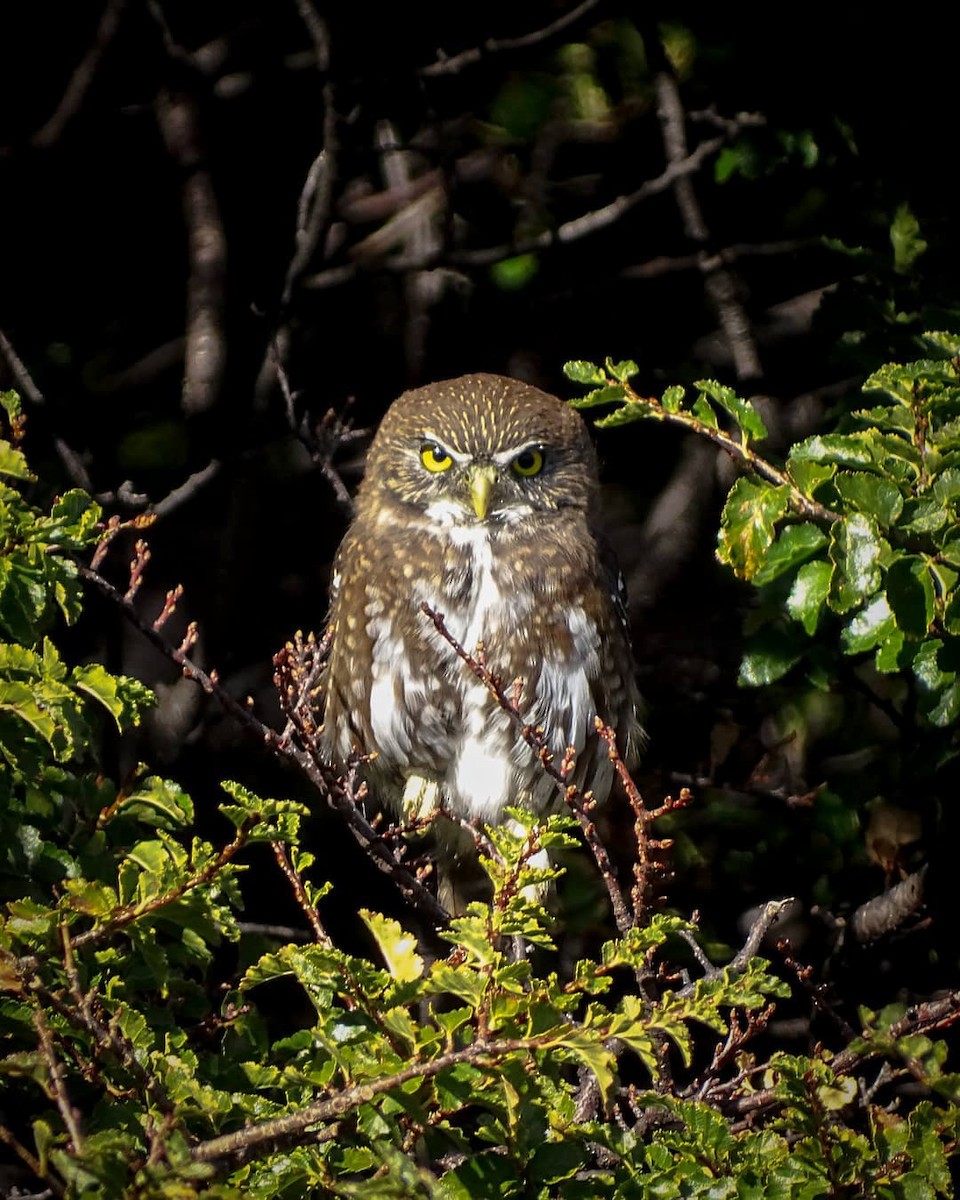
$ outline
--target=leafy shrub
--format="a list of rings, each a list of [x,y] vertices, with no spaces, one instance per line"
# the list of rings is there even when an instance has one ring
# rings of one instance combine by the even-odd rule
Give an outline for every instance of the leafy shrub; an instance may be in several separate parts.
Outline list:
[[[732,962],[715,968],[698,947],[696,926],[675,915],[650,915],[641,870],[629,904],[597,855],[618,902],[618,930],[593,957],[571,962],[556,951],[553,920],[537,898],[557,871],[532,865],[540,849],[575,845],[569,814],[538,822],[517,809],[514,826],[489,829],[484,858],[494,897],[419,938],[392,917],[362,912],[376,954],[349,954],[333,944],[322,924],[325,885],[310,882],[315,857],[301,843],[302,804],[260,799],[238,783],[225,783],[224,834],[216,844],[195,836],[193,804],[180,787],[141,770],[121,783],[107,778],[96,762],[101,718],[129,729],[152,699],[144,686],[94,665],[68,666],[50,640],[58,619],[74,621],[82,610],[81,578],[99,579],[82,557],[117,534],[90,498],[72,491],[45,512],[29,504],[15,485],[30,485],[14,397],[6,396],[12,439],[0,445],[2,554],[0,568],[0,747],[4,768],[0,796],[0,1019],[5,1087],[0,1137],[32,1181],[67,1196],[636,1197],[871,1195],[902,1198],[951,1194],[948,1157],[956,1147],[958,1079],[944,1071],[944,1045],[931,1036],[960,1012],[957,995],[863,1016],[863,1032],[841,1045],[800,1057],[772,1048],[763,1036],[775,1001],[791,989],[756,952],[781,906],[767,905]],[[937,657],[953,638],[947,521],[897,544],[898,522],[930,524],[954,502],[949,483],[948,421],[932,416],[940,366],[926,368],[924,400],[902,405],[915,422],[809,448],[773,480],[751,448],[763,431],[752,409],[725,389],[705,384],[690,414],[676,389],[659,405],[632,395],[627,364],[572,369],[622,404],[613,418],[669,414],[733,444],[760,476],[737,483],[728,502],[720,551],[740,572],[768,588],[829,573],[820,607],[850,627],[885,600],[901,641],[897,670]],[[267,842],[293,890],[313,939],[258,952],[239,920],[238,878],[253,847]],[[922,417],[928,446],[940,438],[942,470],[910,456]],[[639,859],[646,863],[651,814],[635,796]],[[935,688],[923,719],[938,722],[947,711],[949,682]],[[815,628],[813,601],[785,608],[802,633]],[[297,991],[277,1029],[272,994],[292,981]],[[240,966],[223,966],[222,943],[241,943]],[[717,407],[738,425],[736,440],[720,432]],[[912,587],[933,615],[921,630]],[[887,479],[885,454],[908,465]],[[853,445],[875,458],[850,466]]]

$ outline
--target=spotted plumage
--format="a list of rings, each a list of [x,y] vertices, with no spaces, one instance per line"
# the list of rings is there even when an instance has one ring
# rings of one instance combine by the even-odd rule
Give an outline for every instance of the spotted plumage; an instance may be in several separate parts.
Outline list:
[[[594,731],[595,715],[617,728],[622,754],[632,760],[641,738],[638,697],[615,573],[594,527],[597,485],[595,456],[583,422],[569,406],[529,385],[493,375],[472,375],[406,392],[390,407],[371,446],[355,518],[337,554],[331,601],[332,649],[325,677],[324,740],[330,758],[344,765],[355,752],[373,756],[364,769],[374,795],[388,806],[433,800],[460,817],[497,823],[506,805],[520,804],[541,812],[556,803],[556,789],[512,721],[442,638],[420,608],[422,601],[443,615],[448,631],[471,652],[481,640],[491,669],[507,681],[523,679],[521,706],[526,721],[541,728],[557,756],[573,745],[578,758],[573,782],[604,799],[613,785],[613,768]],[[459,849],[452,834],[440,854],[448,859]]]

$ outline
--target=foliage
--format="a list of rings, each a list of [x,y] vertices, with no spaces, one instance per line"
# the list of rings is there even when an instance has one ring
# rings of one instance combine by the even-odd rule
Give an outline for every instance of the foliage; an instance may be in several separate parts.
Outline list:
[[[750,948],[720,969],[697,956],[696,978],[669,963],[687,960],[697,929],[677,916],[639,914],[594,956],[570,964],[557,953],[542,896],[558,870],[535,865],[540,851],[572,845],[569,816],[538,821],[516,809],[511,825],[491,829],[483,862],[494,889],[491,903],[475,902],[432,941],[419,938],[393,917],[363,911],[372,953],[346,953],[327,938],[318,915],[327,889],[307,880],[315,859],[301,844],[302,804],[262,799],[233,782],[220,809],[230,829],[216,844],[195,835],[193,801],[174,783],[137,771],[120,786],[96,769],[97,713],[128,729],[151,703],[148,690],[95,664],[69,668],[51,642],[54,616],[73,621],[81,610],[78,556],[105,535],[98,508],[73,492],[43,513],[5,483],[2,624],[11,640],[0,648],[5,696],[0,727],[3,915],[0,921],[0,1026],[4,1039],[5,1143],[56,1195],[118,1197],[238,1196],[637,1197],[867,1194],[894,1198],[951,1194],[947,1157],[955,1145],[957,1080],[944,1072],[943,1046],[925,1035],[944,1014],[908,1021],[900,1010],[865,1015],[863,1036],[839,1053],[803,1058],[750,1047],[788,987]],[[270,842],[316,935],[313,944],[274,945],[264,952],[239,923],[241,857]],[[743,421],[745,447],[757,426],[751,413],[724,390],[704,385],[698,421],[712,403]],[[10,441],[0,446],[7,479],[32,482],[22,453]],[[900,1108],[893,1085],[904,1071],[929,1098]],[[860,1086],[865,1063],[885,1060],[872,1091]],[[270,1018],[278,988],[286,988],[281,1029]],[[606,371],[623,387],[631,364],[610,364]],[[536,956],[515,953],[519,938]]]
[[[754,686],[772,683],[800,664],[820,687],[829,683],[828,662],[811,640],[828,625],[832,647],[883,675],[906,676],[915,691],[923,718],[938,728],[952,727],[960,714],[960,590],[960,535],[957,528],[960,480],[960,340],[948,334],[928,334],[928,342],[942,357],[883,367],[870,376],[862,389],[875,403],[852,413],[846,429],[805,438],[791,448],[783,471],[762,460],[754,448],[767,434],[759,413],[730,389],[711,381],[699,381],[697,399],[688,406],[683,388],[668,388],[660,401],[639,397],[628,384],[636,365],[568,363],[568,377],[597,387],[575,403],[578,408],[616,401],[620,406],[596,423],[603,428],[650,417],[677,421],[720,443],[749,470],[732,486],[723,511],[717,554],[737,575],[759,588],[758,616],[741,671],[741,682]],[[728,421],[733,433],[722,431],[720,419]]]

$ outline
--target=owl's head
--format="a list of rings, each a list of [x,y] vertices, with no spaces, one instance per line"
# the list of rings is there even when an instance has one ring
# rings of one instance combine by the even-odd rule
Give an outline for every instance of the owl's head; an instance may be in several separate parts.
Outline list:
[[[476,374],[425,386],[402,394],[390,407],[370,447],[361,499],[383,498],[384,494],[423,511],[437,524],[462,525],[487,521],[508,525],[537,513],[555,512],[565,508],[590,509],[597,488],[596,456],[582,419],[568,405],[526,383],[496,375]]]

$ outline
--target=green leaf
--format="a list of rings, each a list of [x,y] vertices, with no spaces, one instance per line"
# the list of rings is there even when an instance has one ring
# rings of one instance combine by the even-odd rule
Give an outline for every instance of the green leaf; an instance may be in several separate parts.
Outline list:
[[[716,413],[706,396],[701,394],[694,403],[691,409],[691,413],[703,424],[709,428],[715,430],[719,430],[719,424]]]
[[[853,617],[841,632],[841,641],[845,654],[855,654],[870,650],[884,642],[895,631],[895,622],[886,595],[881,594],[873,599],[869,604]]]
[[[563,369],[565,376],[573,382],[590,385],[602,385],[607,381],[604,372],[595,364],[582,360],[573,360],[565,363]]]
[[[896,486],[872,474],[861,472],[839,471],[834,478],[834,485],[842,498],[853,508],[875,518],[881,526],[890,526],[897,520],[903,508],[903,497]]]
[[[389,971],[392,977],[403,983],[411,982],[422,977],[424,969],[423,959],[416,953],[417,940],[415,936],[404,931],[397,921],[366,909],[360,909],[360,915],[375,939]]]
[[[872,435],[868,432],[847,435],[833,434],[819,435],[809,438],[793,447],[788,458],[792,473],[794,463],[812,462],[821,465],[834,465],[842,467],[861,468],[872,467],[875,462],[875,456],[871,448]]]
[[[807,522],[800,524],[788,525],[782,530],[753,579],[754,584],[759,587],[771,582],[786,572],[803,563],[827,543],[827,537],[816,525]]]
[[[835,474],[836,468],[831,465],[821,465],[811,460],[791,458],[789,462],[788,476],[803,494],[811,498],[815,498],[817,489]]]
[[[821,560],[802,565],[799,571],[786,601],[786,607],[792,618],[802,624],[807,634],[812,637],[815,633],[829,593],[832,571],[831,563]]]
[[[774,540],[776,522],[786,513],[789,501],[787,489],[741,477],[729,492],[723,512],[717,552],[718,559],[730,565],[736,575],[745,579],[752,579],[764,564],[767,553]]]
[[[952,467],[941,471],[933,483],[932,492],[934,498],[942,504],[951,504],[960,498],[960,468]]]
[[[625,400],[625,391],[621,384],[601,386],[581,397],[574,398],[568,402],[573,407],[577,409],[585,409]]]
[[[767,436],[767,430],[759,414],[748,401],[743,400],[730,388],[711,380],[699,380],[695,385],[703,394],[708,396],[734,419],[741,433],[744,445],[751,439],[762,439]]]
[[[898,524],[898,529],[905,533],[924,534],[932,533],[941,529],[948,522],[948,513],[942,505],[932,500],[907,499],[904,504],[901,518]]]
[[[23,452],[13,448],[7,441],[0,441],[0,475],[17,479],[26,482],[32,482],[37,478],[28,468]]]
[[[617,362],[612,361],[608,356],[605,361],[606,371],[618,381],[623,384],[627,383],[630,378],[638,374],[639,368],[635,362],[631,360],[625,360]]]
[[[539,271],[539,259],[536,254],[527,253],[500,260],[489,267],[493,283],[503,291],[518,291],[523,289]]]
[[[951,358],[960,356],[960,335],[952,332],[940,331],[927,331],[922,335],[925,341],[945,355]]]
[[[783,677],[801,658],[801,648],[796,637],[787,631],[770,627],[758,634],[751,640],[743,657],[738,677],[738,685],[748,687],[767,686]]]
[[[6,414],[8,421],[11,423],[22,414],[22,404],[18,393],[13,390],[0,390],[0,406]]]
[[[675,385],[667,388],[664,392],[661,400],[661,404],[664,410],[669,413],[675,413],[681,410],[683,401],[685,396],[685,388],[680,385]]]
[[[867,515],[856,513],[837,521],[831,526],[829,555],[834,568],[828,602],[833,610],[839,613],[845,613],[859,606],[878,590],[881,578],[879,561],[884,547],[875,520]]]
[[[933,581],[925,560],[918,556],[903,556],[895,560],[886,571],[886,594],[897,625],[908,636],[921,637],[925,636],[933,620],[935,608],[935,594]]]
[[[153,692],[138,681],[129,677],[111,675],[99,663],[76,668],[72,673],[72,681],[75,687],[99,702],[111,714],[119,731],[126,724],[138,725],[143,708],[155,703],[156,698]]]
[[[898,208],[890,227],[890,239],[894,256],[894,270],[904,275],[909,272],[917,258],[927,250],[927,243],[920,234],[920,225],[907,203],[903,202]]]

